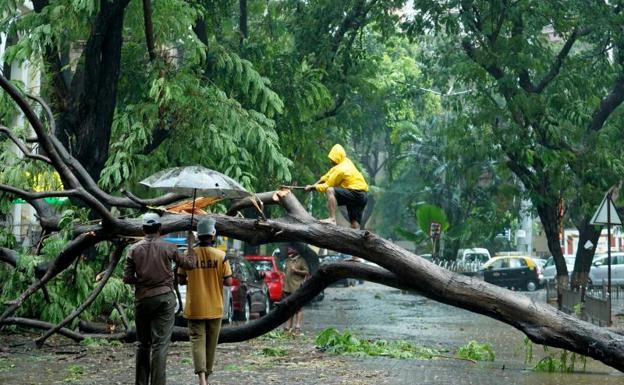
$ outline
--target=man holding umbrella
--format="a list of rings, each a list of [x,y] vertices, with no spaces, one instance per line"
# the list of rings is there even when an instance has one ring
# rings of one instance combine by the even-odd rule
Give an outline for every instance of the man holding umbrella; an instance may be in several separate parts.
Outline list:
[[[135,285],[135,310],[136,328],[138,344],[136,356],[136,385],[166,385],[166,362],[168,349],[173,328],[176,303],[176,298],[173,292],[174,280],[172,265],[174,261],[184,268],[193,268],[197,261],[193,248],[194,238],[192,232],[188,232],[187,243],[188,255],[180,255],[176,246],[159,238],[161,224],[159,215],[154,213],[146,213],[141,220],[145,237],[130,248],[125,264],[123,278],[124,283]]]
[[[215,220],[211,218],[202,218],[198,223],[197,230],[199,244],[194,250],[197,257],[197,263],[194,269],[179,269],[177,273],[180,277],[183,285],[185,281],[188,287],[184,309],[184,316],[188,321],[189,336],[192,344],[192,353],[195,372],[198,376],[200,385],[206,385],[208,376],[212,374],[224,305],[223,300],[223,285],[231,286],[233,282],[231,267],[225,257],[225,252],[214,247],[216,236]]]

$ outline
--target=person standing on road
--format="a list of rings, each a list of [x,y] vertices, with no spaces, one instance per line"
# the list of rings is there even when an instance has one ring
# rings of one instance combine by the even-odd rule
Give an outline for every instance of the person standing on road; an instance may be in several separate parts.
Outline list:
[[[216,237],[215,220],[210,218],[204,218],[199,221],[197,229],[199,244],[193,251],[197,257],[197,262],[193,269],[178,269],[180,281],[188,285],[183,315],[188,321],[189,334],[192,346],[192,353],[195,373],[199,376],[199,385],[207,385],[207,378],[212,372],[224,308],[223,297],[223,285],[232,286],[232,272],[229,263],[225,258],[225,252],[213,247]]]
[[[322,222],[336,224],[336,210],[337,206],[346,206],[347,208],[350,225],[352,229],[360,229],[364,209],[367,203],[367,199],[368,185],[360,171],[356,168],[352,161],[347,157],[344,148],[339,144],[335,144],[330,151],[328,156],[334,166],[313,185],[307,185],[304,190],[309,191],[315,190],[326,194],[327,200],[327,209],[330,216]]]
[[[160,239],[160,217],[154,213],[147,213],[142,216],[142,224],[145,237],[130,248],[125,262],[123,278],[124,283],[135,285],[135,316],[137,339],[135,385],[166,385],[166,362],[168,349],[173,328],[176,299],[173,286],[174,280],[172,264],[175,260],[180,266],[191,268],[196,264],[196,258],[190,246],[194,243],[193,235],[190,231],[186,240],[189,247],[189,253],[184,256],[180,255],[176,246]]]
[[[298,289],[309,275],[309,268],[304,258],[300,256],[298,252],[293,247],[288,247],[286,262],[285,280],[283,292],[283,298],[285,298]],[[300,309],[294,316],[289,319],[286,331],[294,331],[295,333],[299,333],[301,329],[301,324],[303,320],[303,313]],[[296,322],[294,329],[292,324]]]

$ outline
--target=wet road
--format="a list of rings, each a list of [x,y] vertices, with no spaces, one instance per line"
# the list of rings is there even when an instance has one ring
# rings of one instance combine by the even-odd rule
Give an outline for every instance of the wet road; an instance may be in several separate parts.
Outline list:
[[[369,369],[384,371],[389,384],[478,384],[482,385],[517,384],[571,385],[580,384],[624,384],[624,374],[598,362],[588,359],[586,373],[540,373],[525,369],[525,352],[524,335],[510,326],[487,317],[435,302],[423,297],[410,294],[403,294],[398,290],[371,283],[348,288],[328,288],[324,301],[305,308],[304,330],[315,333],[327,327],[335,327],[339,330],[349,329],[360,335],[372,338],[403,339],[419,345],[447,349],[451,355],[461,346],[472,340],[491,344],[496,354],[495,362],[473,364],[465,361],[442,359],[426,361],[377,358],[357,359],[358,363]],[[533,345],[533,364],[546,354],[541,346]],[[532,294],[539,300],[544,300],[544,290]]]
[[[350,288],[329,288],[323,302],[306,307],[302,336],[281,333],[279,338],[267,336],[245,342],[219,345],[215,371],[209,382],[216,385],[269,385],[379,385],[476,384],[481,385],[534,384],[547,385],[624,384],[624,375],[595,361],[588,361],[586,373],[563,374],[559,373],[539,373],[525,369],[523,334],[498,321],[379,285],[368,283]],[[87,346],[72,343],[61,337],[52,337],[44,349],[36,349],[32,344],[32,334],[0,334],[0,385],[32,385],[72,384],[77,385],[129,385],[134,383],[134,344],[106,344]],[[321,352],[314,347],[314,337],[325,327],[335,327],[341,331],[349,329],[357,335],[372,338],[408,340],[414,344],[444,350],[446,357],[432,360],[405,360],[375,357],[335,356]],[[177,342],[170,347],[168,361],[168,385],[186,385],[196,383],[188,342]],[[472,340],[491,344],[496,353],[495,362],[475,363],[454,358],[457,347],[465,345]],[[540,346],[533,346],[535,361],[545,354]],[[545,293],[532,293],[538,301]]]

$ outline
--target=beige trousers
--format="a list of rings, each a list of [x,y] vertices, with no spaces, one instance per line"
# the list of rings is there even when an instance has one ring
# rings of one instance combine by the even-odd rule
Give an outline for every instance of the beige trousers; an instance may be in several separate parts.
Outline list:
[[[215,355],[221,324],[221,319],[197,320],[188,320],[188,325],[190,340],[192,344],[192,353],[195,373],[205,372],[209,376],[213,371],[213,367]]]

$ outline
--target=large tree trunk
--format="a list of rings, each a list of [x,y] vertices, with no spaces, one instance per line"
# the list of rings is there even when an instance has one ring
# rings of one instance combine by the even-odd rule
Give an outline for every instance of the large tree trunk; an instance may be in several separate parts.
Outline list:
[[[52,82],[51,96],[54,101],[52,105],[58,120],[55,133],[61,142],[84,167],[94,179],[98,179],[108,157],[111,134],[111,128],[117,100],[117,92],[121,61],[121,49],[123,42],[123,23],[125,10],[130,0],[99,0],[99,9],[94,21],[76,70],[73,76],[69,76],[69,71],[63,67],[65,52],[61,52],[56,48],[48,47],[43,58],[46,64],[45,68]],[[34,0],[34,11],[40,13],[49,4],[48,0]]]

